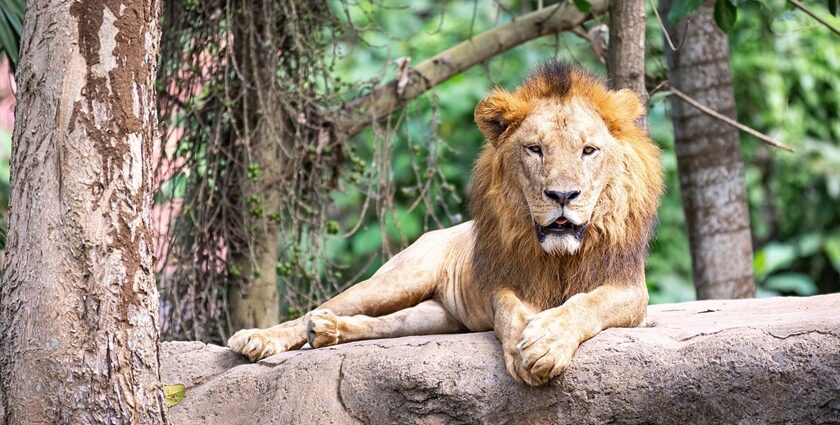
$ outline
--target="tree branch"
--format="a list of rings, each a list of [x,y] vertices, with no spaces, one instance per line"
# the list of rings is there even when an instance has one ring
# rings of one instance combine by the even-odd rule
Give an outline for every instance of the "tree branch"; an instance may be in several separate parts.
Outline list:
[[[336,125],[338,132],[349,138],[358,133],[367,125],[386,116],[406,103],[453,76],[475,65],[533,39],[543,36],[571,30],[586,21],[591,15],[580,12],[572,2],[565,2],[554,6],[545,8],[520,17],[510,23],[485,32],[455,46],[419,64],[409,71],[409,79],[399,95],[397,89],[398,81],[392,81],[376,88],[368,94],[353,100],[348,103],[337,112]],[[607,11],[607,0],[595,0],[590,2],[592,6],[591,14],[601,14]]]
[[[814,12],[805,6],[800,2],[796,0],[789,0],[794,6],[804,12],[835,33],[835,34],[840,35],[840,30],[819,16]]]
[[[709,108],[667,83],[664,83],[672,93],[690,105],[708,115],[742,131],[752,135],[768,145],[791,152],[796,152],[793,148],[734,120]]]

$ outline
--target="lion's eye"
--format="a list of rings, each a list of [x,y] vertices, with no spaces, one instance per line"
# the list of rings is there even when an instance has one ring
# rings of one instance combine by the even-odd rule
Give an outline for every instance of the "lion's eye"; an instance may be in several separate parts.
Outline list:
[[[533,154],[542,155],[542,150],[541,146],[537,145],[529,145],[525,148]]]
[[[597,152],[597,148],[590,146],[585,146],[583,150],[583,155],[592,155],[596,150]]]

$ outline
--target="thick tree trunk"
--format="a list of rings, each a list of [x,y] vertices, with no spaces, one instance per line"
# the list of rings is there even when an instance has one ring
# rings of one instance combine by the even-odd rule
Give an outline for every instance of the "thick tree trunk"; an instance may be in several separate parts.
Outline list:
[[[235,183],[239,185],[239,206],[228,213],[242,215],[236,221],[246,224],[244,240],[232,241],[237,248],[232,253],[231,260],[241,275],[232,277],[228,289],[228,306],[230,323],[233,331],[245,328],[263,328],[275,325],[280,320],[276,270],[277,254],[277,223],[270,218],[281,211],[280,184],[285,161],[280,145],[285,142],[285,116],[276,83],[276,73],[280,65],[276,54],[265,54],[262,50],[263,41],[275,38],[277,11],[270,3],[264,8],[245,7],[235,20],[234,38],[237,66],[244,82],[236,86],[236,134],[233,143],[240,156],[239,179]]]
[[[755,290],[752,263],[752,246],[744,177],[744,167],[740,154],[739,134],[737,130],[707,115],[672,96],[671,101],[680,186],[691,248],[693,275],[698,299],[740,298],[753,297]],[[681,46],[676,52],[666,48],[670,74],[670,84],[717,112],[734,118],[735,112],[727,36],[717,26],[713,17],[714,1],[710,0],[688,17],[689,25],[682,22],[667,28],[673,40],[678,40]],[[662,0],[660,13],[665,17],[672,4],[672,0]]]
[[[623,1],[613,0],[609,2],[609,39],[607,57],[607,64],[610,87],[614,89],[628,88],[637,93],[641,98],[643,103],[647,102],[648,96],[645,84],[645,38],[646,20],[644,0],[627,0]],[[647,129],[647,118],[641,117],[639,123]]]
[[[249,141],[250,158],[243,158],[243,163],[254,165],[261,169],[259,179],[252,181],[246,176],[242,176],[241,186],[246,208],[237,210],[242,216],[243,222],[248,223],[249,240],[241,242],[243,246],[249,247],[234,254],[231,260],[241,272],[240,278],[232,277],[228,290],[228,310],[231,327],[233,331],[245,328],[266,328],[277,324],[280,318],[279,309],[280,305],[276,270],[277,254],[277,227],[275,222],[270,219],[269,214],[280,210],[280,192],[276,185],[283,162],[271,136],[263,129],[255,134]]]
[[[159,38],[159,5],[157,1],[86,2],[30,0],[27,5],[20,66],[17,73],[19,91],[11,168],[12,181],[6,261],[0,298],[0,369],[7,424],[62,423],[94,424],[165,423],[164,396],[159,382],[158,299],[153,272],[151,225],[151,149],[157,128],[154,82]]]

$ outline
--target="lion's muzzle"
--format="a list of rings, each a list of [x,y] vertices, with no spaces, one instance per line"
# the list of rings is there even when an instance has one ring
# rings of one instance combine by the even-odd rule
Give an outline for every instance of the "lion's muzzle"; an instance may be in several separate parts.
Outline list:
[[[547,225],[535,224],[535,229],[538,241],[541,244],[545,242],[547,238],[553,236],[558,237],[571,236],[577,241],[581,241],[585,233],[587,226],[586,224],[575,224],[562,215]]]

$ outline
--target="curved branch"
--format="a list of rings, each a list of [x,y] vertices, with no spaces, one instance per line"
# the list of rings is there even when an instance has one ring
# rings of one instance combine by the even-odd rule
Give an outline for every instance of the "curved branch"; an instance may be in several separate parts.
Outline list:
[[[352,100],[339,110],[336,117],[336,125],[338,132],[348,137],[358,134],[367,124],[386,116],[406,103],[453,76],[475,65],[533,39],[543,36],[571,30],[586,21],[591,16],[578,10],[571,1],[554,6],[545,8],[520,17],[514,21],[485,32],[455,46],[419,64],[410,70],[408,83],[398,91],[396,80],[380,86],[364,96]],[[602,14],[606,12],[608,0],[593,0],[591,14]]]
[[[794,6],[804,12],[817,21],[829,29],[836,34],[840,36],[840,30],[824,19],[822,18],[813,11],[807,7],[797,0],[789,0]]]
[[[704,113],[729,125],[739,130],[747,133],[757,138],[761,141],[771,146],[790,152],[796,152],[793,148],[743,124],[740,123],[735,120],[717,112],[709,108],[666,82],[664,83],[672,93],[690,105]]]

